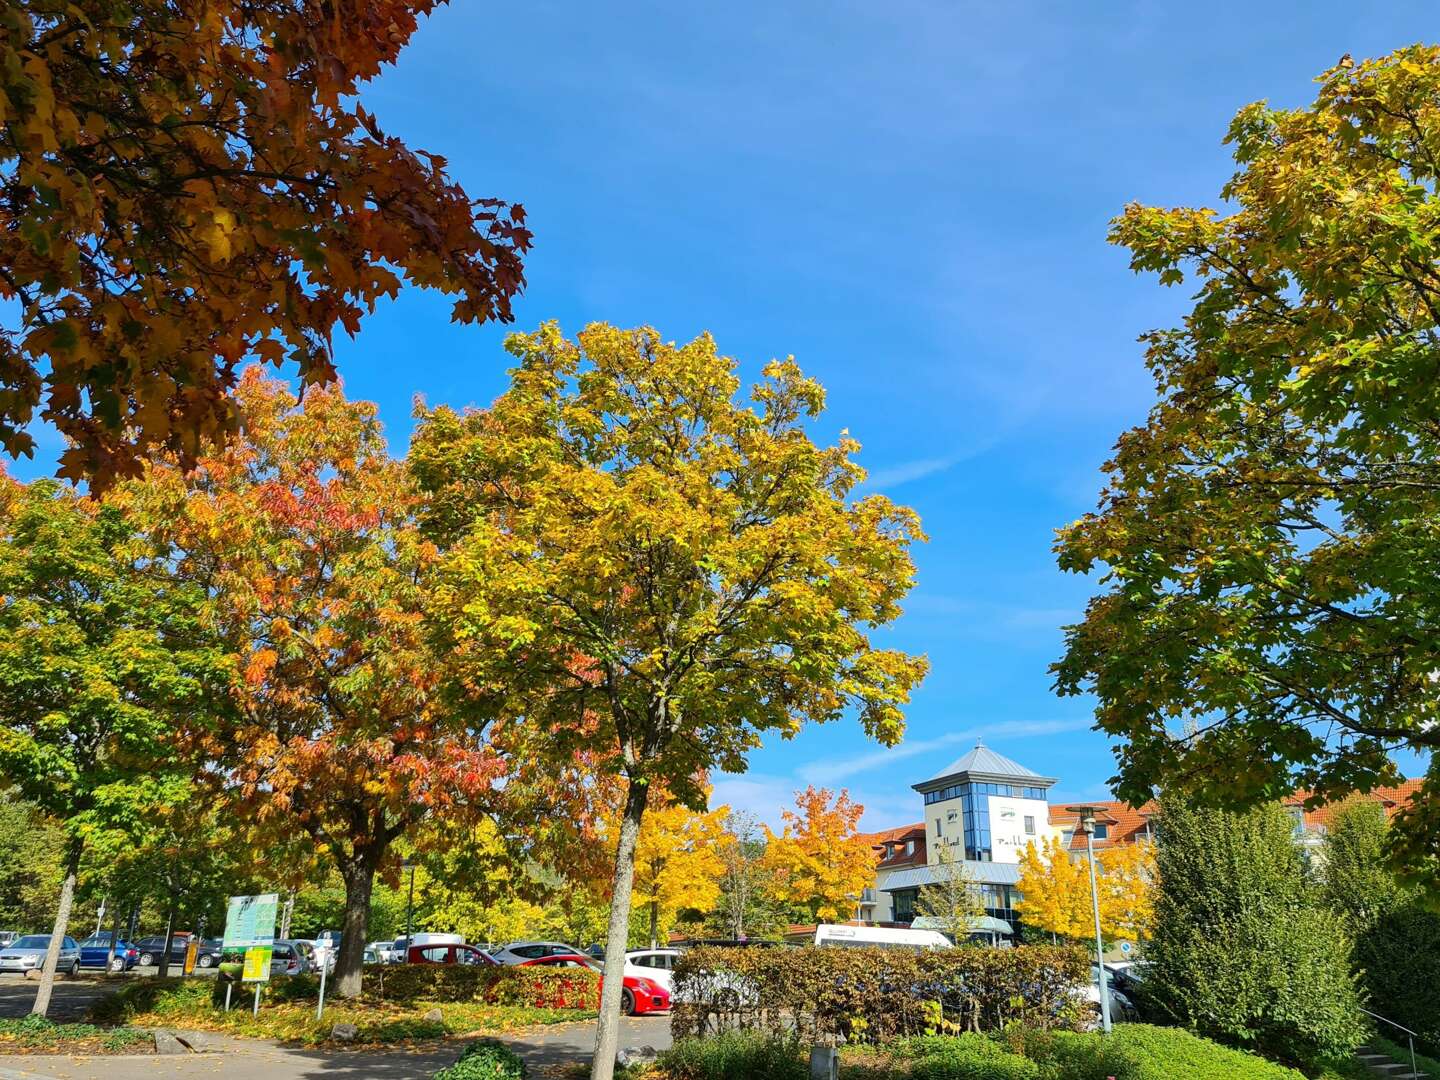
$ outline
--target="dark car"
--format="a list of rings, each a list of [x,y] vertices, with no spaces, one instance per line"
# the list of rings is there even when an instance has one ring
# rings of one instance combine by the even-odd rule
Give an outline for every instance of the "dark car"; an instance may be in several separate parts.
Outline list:
[[[110,954],[111,933],[103,932],[80,942],[80,963],[82,968],[106,968],[108,963],[111,972],[123,972],[135,966],[139,957],[139,950],[131,943],[122,939],[116,941],[113,959]]]
[[[412,964],[456,964],[476,966],[499,966],[498,962],[482,950],[470,945],[449,943],[410,946],[407,952],[406,962]]]
[[[166,935],[151,935],[134,943],[139,954],[138,963],[142,967],[156,966],[164,951]],[[211,968],[217,966],[221,957],[221,942],[217,939],[199,940],[196,963],[199,968]],[[169,961],[171,965],[179,965],[184,963],[186,952],[193,935],[189,933],[176,933],[172,941]]]

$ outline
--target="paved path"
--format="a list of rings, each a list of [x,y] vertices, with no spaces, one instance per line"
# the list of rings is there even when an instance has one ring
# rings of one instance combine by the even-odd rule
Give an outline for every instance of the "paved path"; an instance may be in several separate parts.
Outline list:
[[[70,1022],[83,1020],[91,1004],[114,989],[113,983],[108,986],[98,979],[88,979],[83,975],[74,979],[58,978],[53,986],[49,1018],[58,1022]],[[19,1018],[28,1014],[32,1008],[38,986],[38,980],[28,980],[16,974],[0,975],[0,1017]]]
[[[430,1080],[436,1071],[455,1061],[464,1040],[434,1043],[414,1049],[376,1050],[321,1050],[290,1047],[267,1041],[211,1036],[218,1052],[184,1057],[138,1056],[46,1056],[0,1055],[0,1080],[190,1080],[219,1077],[229,1080]],[[593,1021],[538,1028],[527,1034],[502,1037],[534,1070],[589,1061],[594,1039]],[[669,1018],[661,1016],[624,1018],[620,1043],[625,1047],[648,1045],[663,1049],[670,1045]],[[82,998],[88,1003],[102,991],[93,984],[57,982],[55,1004],[61,1003],[63,985],[68,1008],[77,1007]],[[11,1016],[5,991],[12,989],[8,984],[0,986],[0,1012]],[[28,1009],[31,997],[25,997],[21,1014]]]

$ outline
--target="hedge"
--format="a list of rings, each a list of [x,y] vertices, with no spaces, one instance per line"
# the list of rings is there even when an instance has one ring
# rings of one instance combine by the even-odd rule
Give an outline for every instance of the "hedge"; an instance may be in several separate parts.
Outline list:
[[[483,1039],[472,1043],[466,1047],[455,1064],[436,1073],[433,1080],[525,1080],[527,1069],[522,1059],[510,1049],[495,1040]]]
[[[902,1047],[902,1051],[918,1057],[911,1071],[912,1080],[1039,1080],[1041,1073],[1039,1065],[1023,1056],[1010,1051],[988,1036],[970,1033],[957,1037],[935,1037],[913,1040]]]
[[[663,1075],[672,1080],[807,1080],[809,1070],[798,1041],[792,1036],[775,1036],[754,1031],[732,1031],[705,1038],[680,1040],[660,1057],[657,1063]]]
[[[1107,1037],[1097,1033],[1009,1031],[1004,1036],[1011,1049],[1066,1080],[1214,1080],[1305,1080],[1300,1072],[1242,1051],[1231,1049],[1178,1028],[1163,1028],[1140,1024],[1120,1024]]]
[[[951,1024],[951,1030],[987,1031],[1018,1022],[1041,1030],[1081,1027],[1095,1009],[1075,992],[1088,978],[1089,959],[1079,948],[1036,945],[1005,949],[962,948],[921,952],[899,949],[814,947],[784,949],[698,948],[686,952],[675,967],[672,1030],[677,1038],[735,1029],[797,1034],[802,1040],[817,1041],[840,1037],[850,1042],[873,1042],[923,1034]]]

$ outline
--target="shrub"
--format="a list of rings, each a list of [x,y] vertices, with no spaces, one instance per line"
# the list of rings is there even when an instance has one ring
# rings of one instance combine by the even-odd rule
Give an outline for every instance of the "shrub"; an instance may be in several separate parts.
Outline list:
[[[1299,1072],[1248,1053],[1228,1048],[1181,1029],[1122,1023],[1108,1037],[1093,1033],[1057,1032],[1048,1033],[1008,1032],[1012,1048],[1023,1047],[1024,1053],[1041,1067],[1041,1076],[1057,1076],[1069,1080],[1213,1080],[1304,1080]]]
[[[521,1058],[507,1047],[494,1040],[485,1039],[471,1043],[464,1050],[455,1064],[435,1074],[434,1080],[524,1080],[527,1074],[526,1066]]]
[[[709,1037],[682,1039],[661,1056],[658,1063],[669,1080],[804,1080],[808,1077],[808,1064],[802,1055],[800,1044],[794,1035],[775,1035],[752,1031],[730,1031]]]
[[[908,1041],[904,1049],[917,1057],[911,1071],[912,1080],[1037,1080],[1041,1075],[1039,1065],[1022,1056],[1010,1052],[991,1038],[982,1035],[969,1034],[956,1037],[934,1037]]]
[[[476,967],[457,965],[398,965],[378,967],[367,973],[362,995],[365,1000],[390,1002],[435,1001],[471,1002],[556,1008],[594,1009],[598,1006],[600,980],[597,973],[588,968],[502,967]]]
[[[851,1042],[883,1041],[938,1030],[995,1030],[1014,1020],[1038,1028],[1077,1027],[1089,1009],[1074,992],[1088,974],[1088,959],[1080,949],[1036,945],[1007,949],[957,949],[922,952],[876,948],[735,949],[699,948],[685,953],[676,968],[672,1028],[678,1038],[734,1028],[764,1030],[777,1035],[789,1031],[810,1042],[841,1035]]]
[[[1171,797],[1162,803],[1157,863],[1160,876],[1153,935],[1146,952],[1151,967],[1138,991],[1147,1016],[1280,1060],[1304,1065],[1347,1054],[1364,1038],[1354,977],[1349,968],[1349,942],[1342,921],[1319,904],[1307,882],[1291,819],[1276,805],[1243,814],[1199,810]]]

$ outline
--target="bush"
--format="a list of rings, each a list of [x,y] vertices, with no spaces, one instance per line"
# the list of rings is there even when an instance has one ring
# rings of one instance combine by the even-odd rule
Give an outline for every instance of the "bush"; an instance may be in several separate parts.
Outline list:
[[[520,1057],[501,1043],[487,1039],[474,1042],[467,1046],[455,1064],[435,1074],[434,1080],[524,1080],[527,1074],[526,1066]]]
[[[1009,1051],[988,1036],[969,1034],[958,1037],[934,1037],[910,1041],[905,1049],[918,1057],[911,1071],[912,1080],[1038,1080],[1041,1074],[1037,1063]]]
[[[659,1058],[658,1064],[670,1080],[803,1080],[808,1079],[808,1063],[802,1055],[800,1044],[794,1036],[774,1035],[753,1031],[731,1031],[709,1037],[682,1039]]]
[[[1089,971],[1087,955],[1080,949],[1037,945],[1006,949],[957,949],[922,952],[876,948],[735,949],[699,948],[686,952],[676,967],[672,1029],[678,1038],[734,1028],[763,1030],[777,1035],[791,1032],[808,1043],[842,1035],[850,1042],[886,1041],[936,1030],[996,1030],[1013,1021],[1043,1029],[1079,1026],[1091,1009],[1074,993]]]
[[[1172,797],[1162,802],[1157,861],[1159,881],[1153,936],[1145,951],[1151,966],[1138,992],[1146,1017],[1183,1026],[1220,1041],[1286,1062],[1310,1066],[1329,1056],[1347,1056],[1365,1035],[1354,978],[1349,967],[1349,942],[1343,921],[1319,904],[1307,880],[1289,816],[1273,805],[1243,815],[1196,809]]]
[[[1024,1053],[1042,1068],[1041,1076],[1058,1076],[1068,1080],[1179,1080],[1304,1080],[1301,1073],[1247,1053],[1222,1046],[1181,1029],[1134,1024],[1117,1025],[1109,1037],[1094,1033],[1055,1032],[1049,1033],[1007,1032],[1012,1048],[1022,1048]]]
[[[470,1002],[555,1008],[593,1009],[598,1006],[600,980],[598,974],[589,968],[501,967],[476,967],[456,965],[398,965],[377,967],[366,972],[362,996],[365,1000],[391,1002],[434,1001]]]

